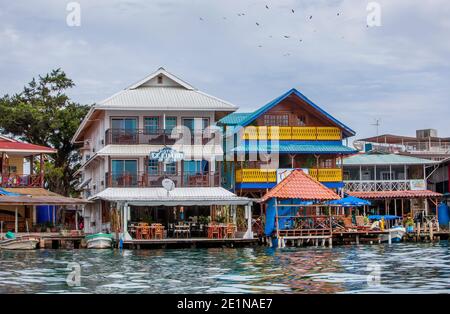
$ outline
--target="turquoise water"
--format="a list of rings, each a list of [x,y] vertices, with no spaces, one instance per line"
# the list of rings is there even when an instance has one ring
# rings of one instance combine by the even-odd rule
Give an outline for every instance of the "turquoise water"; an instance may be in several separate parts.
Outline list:
[[[206,249],[120,251],[116,250],[40,250],[24,252],[0,251],[0,293],[205,293],[406,293],[450,293],[450,259],[448,242],[441,242],[437,244],[408,244],[351,246],[328,248],[301,248],[271,249],[267,247]],[[71,262],[79,263],[81,274],[79,287],[70,287],[66,282],[66,278],[70,271],[66,266]]]

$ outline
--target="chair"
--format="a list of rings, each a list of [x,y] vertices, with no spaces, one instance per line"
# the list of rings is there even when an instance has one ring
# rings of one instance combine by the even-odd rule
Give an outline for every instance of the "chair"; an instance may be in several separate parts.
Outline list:
[[[162,240],[164,237],[164,227],[160,224],[154,224],[152,225],[154,228],[154,238],[156,239],[158,238]]]
[[[150,239],[150,228],[147,226],[145,226],[141,228],[141,237],[145,239]]]
[[[216,235],[218,239],[221,238],[220,228],[219,225],[215,224],[213,224],[208,226],[208,238],[213,239]]]
[[[233,238],[235,237],[235,233],[236,227],[234,224],[229,223],[228,225],[227,223],[226,230],[226,237],[229,238]]]

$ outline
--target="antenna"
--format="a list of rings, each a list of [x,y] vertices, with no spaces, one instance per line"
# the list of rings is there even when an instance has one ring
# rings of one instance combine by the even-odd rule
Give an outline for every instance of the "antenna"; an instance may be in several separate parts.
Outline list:
[[[379,134],[379,128],[381,125],[381,119],[377,119],[379,118],[375,119],[375,123],[371,124],[371,125],[376,127],[376,135],[378,138]]]

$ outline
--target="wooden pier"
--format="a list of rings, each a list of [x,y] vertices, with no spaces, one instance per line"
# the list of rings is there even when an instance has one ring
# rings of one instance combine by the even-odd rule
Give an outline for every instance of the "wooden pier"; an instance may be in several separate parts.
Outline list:
[[[257,238],[251,239],[236,238],[226,239],[195,238],[165,238],[167,239],[129,240],[123,242],[123,247],[129,249],[140,249],[163,248],[200,248],[223,247],[238,247],[258,245],[259,240]]]

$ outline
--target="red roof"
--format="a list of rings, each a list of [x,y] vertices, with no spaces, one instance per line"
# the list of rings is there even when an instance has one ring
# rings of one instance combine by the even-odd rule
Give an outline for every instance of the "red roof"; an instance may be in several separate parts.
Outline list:
[[[27,153],[29,152],[34,153],[54,153],[58,152],[55,149],[44,146],[20,142],[16,140],[9,141],[5,140],[1,140],[0,143],[0,152],[11,152],[22,153],[20,152]]]
[[[305,173],[301,170],[297,169],[292,172],[289,176],[282,181],[271,190],[267,194],[263,196],[262,201],[264,202],[272,198],[292,199],[311,200],[339,200],[340,198],[336,193]]]
[[[370,199],[396,199],[394,198],[400,199],[423,198],[428,198],[432,197],[437,198],[442,197],[442,194],[427,190],[419,191],[415,191],[407,190],[405,191],[392,191],[358,192],[349,192],[348,194],[359,198]]]

